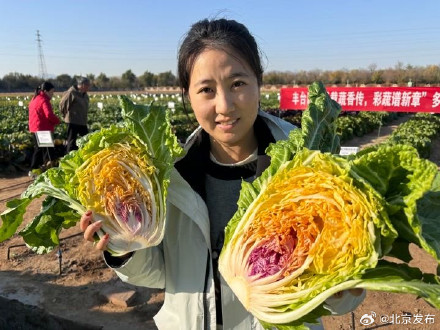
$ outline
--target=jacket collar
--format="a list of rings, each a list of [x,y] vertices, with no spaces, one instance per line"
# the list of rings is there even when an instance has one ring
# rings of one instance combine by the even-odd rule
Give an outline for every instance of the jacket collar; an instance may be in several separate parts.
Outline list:
[[[188,139],[185,148],[187,149],[187,153],[184,158],[176,162],[175,167],[181,175],[200,196],[205,200],[206,195],[205,186],[205,176],[200,174],[206,173],[206,165],[209,160],[210,144],[209,135],[199,126]],[[270,143],[274,143],[275,139],[272,134],[271,131],[260,113],[254,124],[254,132],[255,132],[258,144],[258,154],[256,175],[257,177],[270,165],[270,157],[264,152]]]

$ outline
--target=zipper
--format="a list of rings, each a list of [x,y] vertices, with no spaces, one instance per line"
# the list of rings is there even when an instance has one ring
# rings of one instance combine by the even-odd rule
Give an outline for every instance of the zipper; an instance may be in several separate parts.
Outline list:
[[[208,330],[209,328],[208,322],[209,308],[207,296],[210,269],[210,260],[211,258],[209,249],[208,249],[205,275],[205,279],[203,297],[204,327],[205,330]]]

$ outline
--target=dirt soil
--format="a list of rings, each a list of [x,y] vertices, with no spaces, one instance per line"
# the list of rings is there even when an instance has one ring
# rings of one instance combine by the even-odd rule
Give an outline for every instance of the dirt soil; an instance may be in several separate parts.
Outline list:
[[[24,246],[21,236],[16,236],[0,244],[0,297],[8,298],[10,303],[5,309],[0,298],[0,314],[12,315],[5,321],[4,315],[0,315],[0,329],[49,329],[52,323],[47,321],[50,317],[62,318],[55,329],[101,329],[110,330],[123,328],[132,330],[143,329],[156,329],[152,318],[159,310],[163,301],[163,294],[161,290],[136,287],[122,283],[104,263],[99,252],[94,249],[90,243],[84,241],[78,226],[62,232],[61,257],[57,250],[45,255],[37,255]],[[374,329],[384,327],[388,329],[440,329],[440,313],[422,300],[409,295],[376,292],[370,291],[361,305],[353,312],[341,316],[323,317],[325,329]],[[31,182],[25,173],[11,173],[0,177],[0,212],[4,211],[6,201],[19,195]],[[387,137],[396,126],[409,117],[401,117],[389,125],[362,137],[349,141],[345,146],[358,146],[362,148],[379,142]],[[433,258],[413,245],[410,250],[414,258],[411,264],[431,273],[435,273],[437,264]],[[14,307],[17,302],[22,302],[22,307],[30,307],[37,310],[40,316],[44,314],[47,323],[37,324],[29,321],[22,309]],[[107,298],[109,293],[128,292],[135,293],[134,298],[129,301],[129,306],[121,306]],[[33,202],[25,216],[25,224],[39,211],[42,199]],[[440,139],[433,144],[431,160],[440,166]],[[362,325],[360,321],[362,316],[368,321],[366,314],[371,315],[375,321],[368,325]],[[388,324],[382,316],[395,319],[395,325]],[[76,322],[77,326],[73,327],[71,321]],[[19,325],[22,320],[24,326]]]

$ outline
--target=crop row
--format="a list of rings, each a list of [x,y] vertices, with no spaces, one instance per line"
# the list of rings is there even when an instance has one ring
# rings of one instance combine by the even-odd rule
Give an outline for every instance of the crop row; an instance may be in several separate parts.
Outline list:
[[[431,153],[433,139],[440,135],[440,117],[436,115],[424,113],[417,113],[416,115],[404,123],[400,124],[385,143],[392,144],[405,144],[410,145],[417,149],[422,158],[429,158]]]
[[[28,131],[28,105],[32,96],[11,96],[9,97],[0,97],[0,137],[0,170],[9,164],[28,164],[33,146],[32,134]],[[196,126],[196,121],[188,103],[185,110],[181,94],[142,94],[128,94],[135,103],[144,104],[155,103],[168,108],[171,114],[171,121],[177,137],[183,142]],[[112,94],[91,94],[90,99],[88,126],[91,133],[122,121],[121,110],[117,96]],[[67,134],[67,125],[63,123],[55,127],[54,135],[55,149],[57,155],[62,155],[64,141]],[[261,105],[262,109],[276,108],[279,104],[279,93],[264,93],[261,98]],[[51,101],[55,114],[61,118],[58,108],[61,96],[56,94]]]
[[[33,146],[32,136],[28,131],[28,105],[31,97],[26,97],[16,97],[0,98],[0,121],[2,129],[0,133],[0,170],[6,165],[11,163],[18,164],[28,164]],[[162,105],[170,110],[172,125],[178,138],[183,142],[196,126],[196,122],[191,110],[185,111],[181,96],[177,94],[130,94],[130,98],[135,102],[142,104],[147,104],[152,102]],[[342,142],[348,141],[355,136],[362,136],[395,119],[401,113],[389,112],[342,112],[337,121],[338,133]],[[121,121],[121,110],[116,95],[90,95],[90,105],[88,123],[91,132],[99,130]],[[277,109],[279,102],[279,93],[267,93],[262,95],[261,102],[262,109],[280,117],[300,127],[302,111],[281,111]],[[413,137],[414,128],[409,128],[400,135],[393,135],[393,142],[408,143],[420,150],[422,157],[428,153],[430,142],[425,139],[430,139],[438,133],[428,137],[420,138]],[[57,126],[54,133],[55,149],[57,155],[61,157],[64,153],[64,140],[67,134],[67,125],[62,124]],[[422,120],[423,116],[415,116],[419,125],[424,124],[421,130],[431,132],[429,123],[434,122],[428,118]],[[57,95],[52,100],[54,111],[59,117],[58,106],[61,97]],[[432,128],[436,133],[439,129]]]

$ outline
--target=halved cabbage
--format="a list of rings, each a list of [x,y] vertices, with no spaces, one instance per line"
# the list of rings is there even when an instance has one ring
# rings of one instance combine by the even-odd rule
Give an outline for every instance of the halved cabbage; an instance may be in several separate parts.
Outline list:
[[[406,145],[376,146],[365,149],[357,154],[344,157],[338,156],[339,146],[335,121],[341,109],[329,96],[321,82],[309,86],[309,106],[302,116],[301,129],[292,130],[288,139],[270,145],[267,152],[271,159],[270,166],[253,183],[243,182],[238,203],[238,209],[226,227],[224,244],[219,260],[219,271],[245,308],[256,317],[268,329],[305,329],[304,323],[315,323],[320,316],[330,314],[324,302],[337,292],[352,288],[416,294],[440,310],[440,279],[438,274],[427,274],[410,266],[409,244],[414,243],[425,250],[440,263],[440,232],[437,227],[440,222],[440,175],[436,165],[420,157],[415,149]],[[399,259],[397,263],[383,260],[386,255]]]
[[[79,149],[70,153],[61,159],[59,167],[50,169],[38,177],[26,190],[20,198],[7,203],[8,208],[1,216],[3,224],[0,228],[0,242],[13,235],[22,221],[26,208],[33,199],[43,195],[47,195],[41,211],[25,229],[20,232],[27,244],[39,253],[46,253],[59,244],[59,234],[62,228],[67,228],[76,224],[82,213],[89,209],[94,212],[94,221],[102,220],[102,226],[98,236],[110,233],[109,250],[115,255],[121,255],[131,251],[159,244],[163,238],[165,225],[167,187],[175,159],[184,153],[172,131],[167,112],[164,108],[152,105],[146,106],[133,104],[126,96],[120,96],[124,122],[87,135],[78,141]]]
[[[163,228],[165,224],[165,214],[164,201],[161,195],[162,187],[155,172],[156,168],[148,163],[148,157],[138,148],[127,144],[117,143],[95,153],[77,169],[78,184],[78,199],[85,208],[93,210],[95,220],[102,220],[102,233],[110,233],[109,249],[115,254],[123,253],[159,244],[163,237]]]
[[[377,195],[356,185],[345,169],[337,164],[329,154],[302,150],[295,159],[278,170],[265,187],[249,206],[234,229],[220,257],[219,268],[222,275],[247,310],[259,319],[270,323],[287,323],[297,319],[302,314],[312,311],[316,306],[302,306],[308,301],[320,295],[319,300],[325,299],[334,293],[321,294],[333,286],[342,282],[349,278],[353,279],[367,268],[375,267],[379,258],[380,234],[374,223],[389,224],[387,214],[383,212],[382,202]],[[397,233],[388,225],[388,234],[395,237]]]

